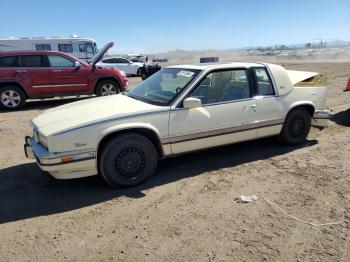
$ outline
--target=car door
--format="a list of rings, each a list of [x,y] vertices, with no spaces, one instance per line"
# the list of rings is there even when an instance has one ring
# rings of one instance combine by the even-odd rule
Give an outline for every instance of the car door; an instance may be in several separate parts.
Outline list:
[[[75,67],[75,61],[68,58],[64,56],[56,54],[49,54],[47,56],[50,67],[51,84],[53,88],[53,93],[56,95],[64,95],[84,93],[88,93],[88,84],[90,69],[90,67],[83,64],[82,63],[79,67]]]
[[[259,117],[259,127],[258,137],[262,137],[279,134],[281,130],[284,121],[285,115],[285,111],[283,107],[283,103],[282,98],[277,95],[276,90],[273,84],[272,78],[265,67],[259,67],[255,68],[252,68],[252,74],[254,83],[256,87],[256,100],[258,109]]]
[[[119,58],[118,61],[118,62],[120,69],[118,68],[119,70],[123,71],[128,75],[136,74],[133,71],[133,67],[132,69],[131,64],[129,60],[123,58]]]
[[[44,58],[44,55],[39,54],[37,55],[31,55],[21,55],[19,59],[20,68],[16,69],[16,78],[20,80],[29,89],[29,93],[33,96],[38,97],[51,95],[52,91],[52,87],[51,83],[49,67]]]
[[[216,71],[209,73],[194,89],[188,97],[192,97],[199,98],[202,102],[202,107],[190,109],[185,109],[181,106],[178,108],[171,110],[169,122],[169,142],[171,145],[171,149],[174,154],[227,144],[256,138],[258,133],[258,114],[255,100],[252,96],[253,94],[251,85],[250,74],[247,69],[229,69],[231,70]]]
[[[115,68],[120,70],[120,64],[118,63],[118,59],[116,58],[108,58],[110,59],[106,59],[102,61],[103,63],[103,67],[108,68]]]

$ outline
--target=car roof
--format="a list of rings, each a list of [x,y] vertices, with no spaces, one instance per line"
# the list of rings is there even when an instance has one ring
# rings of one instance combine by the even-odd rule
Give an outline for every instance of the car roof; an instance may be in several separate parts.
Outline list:
[[[229,68],[243,68],[258,67],[262,67],[265,65],[261,63],[240,62],[226,62],[224,63],[218,62],[216,63],[205,63],[195,64],[189,65],[191,64],[180,65],[176,65],[165,67],[168,68],[182,68],[200,70],[214,69]]]
[[[129,60],[128,59],[120,56],[110,56],[108,57],[104,57],[103,60],[109,59],[113,59],[118,58]]]

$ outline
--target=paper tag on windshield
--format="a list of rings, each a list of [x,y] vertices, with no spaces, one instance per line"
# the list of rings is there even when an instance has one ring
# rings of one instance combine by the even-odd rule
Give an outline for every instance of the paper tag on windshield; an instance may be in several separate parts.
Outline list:
[[[188,71],[179,71],[181,72],[177,73],[178,76],[191,77],[193,76],[194,72]]]

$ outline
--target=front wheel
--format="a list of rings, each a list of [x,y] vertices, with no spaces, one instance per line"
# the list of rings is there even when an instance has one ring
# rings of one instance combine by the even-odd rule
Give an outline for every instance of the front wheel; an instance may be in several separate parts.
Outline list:
[[[140,67],[137,71],[137,76],[140,77],[142,73],[143,70],[142,69],[144,68]]]
[[[96,95],[99,96],[105,96],[119,94],[120,92],[119,86],[118,85],[115,81],[109,80],[102,80],[98,85],[96,89]]]
[[[144,181],[152,175],[156,167],[158,158],[156,149],[150,140],[143,136],[138,134],[124,134],[115,137],[106,145],[101,154],[100,160],[100,170],[101,174],[108,184],[114,187],[123,186],[134,186]]]
[[[15,110],[20,108],[24,106],[25,100],[25,95],[21,89],[19,87],[15,86],[7,86],[9,87],[4,87],[0,89],[0,108],[7,110]]]
[[[305,140],[309,133],[311,126],[311,117],[309,111],[303,107],[292,110],[287,116],[284,125],[280,134],[279,139],[282,143],[292,145],[296,145],[301,143]]]

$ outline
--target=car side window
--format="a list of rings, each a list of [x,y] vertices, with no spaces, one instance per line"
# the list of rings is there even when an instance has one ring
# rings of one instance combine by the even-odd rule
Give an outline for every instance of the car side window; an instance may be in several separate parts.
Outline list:
[[[51,67],[74,67],[74,62],[62,56],[56,55],[48,55],[48,57]]]
[[[44,65],[43,56],[41,55],[22,55],[24,56],[20,56],[20,66],[23,67],[44,67]]]
[[[4,57],[0,57],[0,67],[16,67],[17,61],[17,57],[15,56],[6,56]]]
[[[266,96],[275,95],[274,89],[269,76],[265,68],[255,68],[253,69],[254,71],[256,80],[258,91],[258,95],[262,96]]]
[[[72,44],[58,44],[58,48],[60,52],[71,53],[73,52],[73,48]]]
[[[107,64],[111,63],[114,63],[114,59],[107,59],[103,60],[103,63],[109,63]]]
[[[216,103],[246,99],[252,96],[248,75],[247,69],[236,69],[234,70],[217,71],[208,74],[199,84],[191,94],[190,97],[195,97],[201,99],[202,104],[207,104]]]
[[[120,63],[127,64],[129,63],[129,61],[125,59],[122,58],[118,60],[120,60]]]

